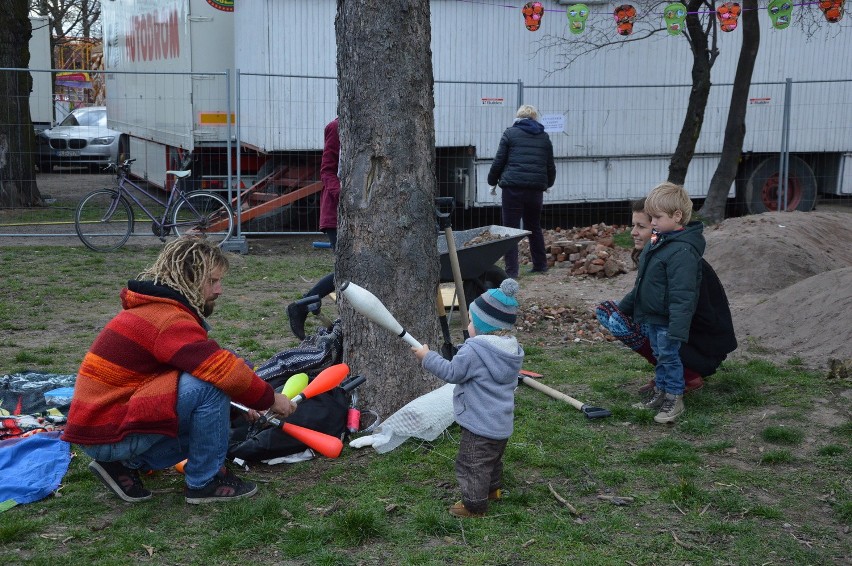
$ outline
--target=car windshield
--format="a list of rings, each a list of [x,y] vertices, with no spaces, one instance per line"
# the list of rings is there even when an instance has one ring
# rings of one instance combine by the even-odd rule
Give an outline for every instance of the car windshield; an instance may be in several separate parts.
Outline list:
[[[60,124],[60,126],[97,126],[106,127],[107,124],[106,111],[101,109],[93,110],[85,110],[72,112],[65,117]]]

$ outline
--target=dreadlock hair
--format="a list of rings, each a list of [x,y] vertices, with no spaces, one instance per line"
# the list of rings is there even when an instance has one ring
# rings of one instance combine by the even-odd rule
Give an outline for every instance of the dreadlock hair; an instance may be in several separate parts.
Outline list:
[[[650,215],[645,211],[645,196],[639,199],[631,202],[631,213],[641,213],[646,214],[650,219]],[[637,249],[634,247],[631,253],[631,258],[634,264],[634,267],[638,267],[638,259],[641,254],[641,250]]]
[[[181,293],[200,314],[204,312],[205,297],[202,292],[205,283],[216,268],[222,268],[223,272],[228,270],[229,262],[226,253],[220,248],[205,239],[193,236],[183,236],[167,243],[153,264],[147,268],[137,276],[137,280],[150,280],[159,285],[165,285]]]

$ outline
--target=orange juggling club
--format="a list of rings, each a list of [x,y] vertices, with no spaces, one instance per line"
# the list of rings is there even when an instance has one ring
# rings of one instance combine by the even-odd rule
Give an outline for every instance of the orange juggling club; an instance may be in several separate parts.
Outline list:
[[[307,399],[328,391],[338,386],[346,377],[349,373],[350,369],[348,365],[341,363],[329,367],[319,373],[301,392],[292,399],[292,402],[296,404]]]
[[[329,458],[337,458],[341,453],[343,446],[341,439],[327,434],[289,423],[284,422],[281,426],[282,431],[304,444],[313,450]],[[269,419],[274,425],[273,419]]]
[[[342,450],[343,444],[340,438],[303,427],[284,422],[277,418],[272,416],[262,416],[262,420],[280,428],[284,432],[289,435],[298,440],[313,450],[329,458],[334,458],[338,457]],[[248,414],[249,408],[237,402],[231,401],[232,406]]]

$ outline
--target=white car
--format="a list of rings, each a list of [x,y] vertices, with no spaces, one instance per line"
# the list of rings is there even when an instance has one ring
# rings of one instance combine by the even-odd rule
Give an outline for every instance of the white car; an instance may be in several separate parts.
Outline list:
[[[107,128],[107,115],[105,106],[97,106],[76,109],[66,116],[57,126],[40,132],[37,136],[38,158],[39,170],[49,173],[54,165],[87,165],[93,168],[101,168],[111,162],[117,163],[121,154],[127,155],[128,140],[126,134]]]

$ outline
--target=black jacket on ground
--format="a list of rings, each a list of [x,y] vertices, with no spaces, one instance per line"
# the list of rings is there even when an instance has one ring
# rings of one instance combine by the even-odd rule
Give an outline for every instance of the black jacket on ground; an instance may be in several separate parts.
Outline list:
[[[542,124],[532,119],[523,119],[516,122],[504,131],[494,160],[488,174],[488,185],[493,186],[498,185],[503,188],[510,188],[543,191],[554,185],[556,174],[552,143]]]

